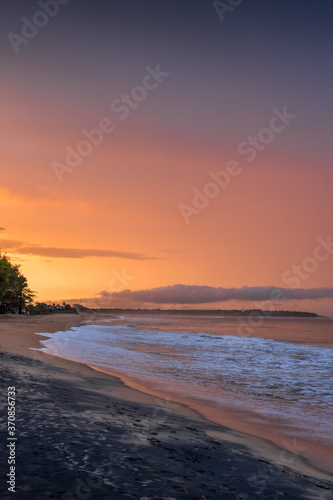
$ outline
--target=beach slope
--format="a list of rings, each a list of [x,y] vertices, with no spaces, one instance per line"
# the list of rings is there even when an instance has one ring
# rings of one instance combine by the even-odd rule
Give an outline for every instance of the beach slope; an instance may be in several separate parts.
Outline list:
[[[59,315],[45,318],[0,318],[0,351],[2,409],[0,422],[2,451],[0,455],[1,472],[0,497],[5,500],[13,497],[7,483],[9,470],[7,440],[7,387],[15,387],[16,411],[15,480],[15,498],[20,499],[138,499],[145,500],[198,499],[307,499],[316,498],[326,500],[333,499],[332,482],[304,475],[256,456],[249,448],[229,441],[222,441],[211,436],[216,432],[228,430],[202,419],[192,411],[174,403],[161,400],[126,387],[116,378],[97,372],[86,366],[30,350],[29,347],[39,347],[39,338],[34,332],[52,332],[80,324],[80,317],[73,315]]]

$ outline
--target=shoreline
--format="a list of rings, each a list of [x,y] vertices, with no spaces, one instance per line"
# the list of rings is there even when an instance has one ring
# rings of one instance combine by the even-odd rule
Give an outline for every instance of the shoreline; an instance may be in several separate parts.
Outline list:
[[[323,479],[333,480],[333,470],[324,466],[330,463],[332,448],[322,445],[316,445],[310,441],[300,438],[287,437],[282,434],[273,433],[267,420],[259,423],[251,421],[257,419],[258,415],[249,411],[236,410],[227,407],[219,408],[194,398],[186,398],[171,394],[162,388],[154,389],[151,384],[136,380],[129,375],[79,362],[60,356],[43,353],[39,350],[41,346],[40,341],[47,340],[48,336],[43,337],[42,333],[51,334],[61,330],[65,331],[77,326],[82,326],[86,324],[97,324],[106,325],[102,322],[104,315],[93,314],[89,315],[62,314],[26,317],[8,316],[7,321],[15,323],[21,319],[25,325],[27,319],[33,335],[26,344],[19,345],[19,354],[23,347],[28,356],[40,358],[46,356],[47,361],[59,366],[65,363],[74,363],[80,367],[80,371],[86,369],[101,373],[119,382],[123,388],[119,393],[121,398],[161,405],[173,406],[173,410],[182,415],[217,424],[228,431],[229,439],[235,434],[235,440],[243,442],[254,452],[261,454],[281,465],[290,466],[299,472]],[[42,331],[45,321],[50,331],[32,332],[37,328]],[[310,454],[300,453],[310,447]],[[112,324],[123,323],[124,319],[120,319]],[[277,426],[277,422],[273,422],[272,426]]]
[[[207,403],[193,398],[184,398],[159,389],[155,390],[142,382],[138,382],[129,376],[90,365],[86,365],[98,372],[117,378],[127,387],[156,398],[174,403],[178,405],[177,409],[186,408],[194,412],[198,419],[221,426],[221,432],[217,432],[213,435],[222,439],[228,439],[233,442],[239,442],[245,445],[254,453],[283,466],[290,467],[301,473],[322,479],[333,480],[333,471],[324,466],[331,465],[332,447],[316,444],[303,438],[283,435],[272,432],[272,427],[277,427],[276,422],[263,421],[257,424],[254,420],[258,419],[258,415],[249,411],[236,410],[225,407],[218,408]],[[278,426],[283,430],[283,423]],[[303,452],[310,448],[309,453]]]
[[[209,420],[194,408],[181,401],[172,401],[168,398],[163,400],[163,395],[147,394],[138,388],[130,388],[115,374],[106,374],[91,368],[87,365],[44,353],[35,349],[39,349],[42,338],[34,333],[54,333],[55,331],[66,330],[84,323],[78,315],[58,315],[50,317],[0,318],[0,339],[2,358],[6,357],[8,370],[17,357],[16,376],[22,384],[26,377],[33,376],[35,388],[31,393],[38,392],[38,384],[42,384],[45,379],[83,390],[90,391],[88,396],[99,401],[96,408],[97,422],[101,421],[107,417],[100,407],[105,397],[113,401],[112,405],[135,405],[136,410],[147,416],[150,411],[150,417],[138,418],[138,429],[147,422],[146,429],[136,436],[134,450],[143,452],[146,445],[153,443],[157,448],[163,447],[162,442],[155,437],[158,426],[167,425],[167,419],[172,420],[173,426],[167,437],[167,442],[174,438],[173,431],[178,435],[177,440],[188,427],[190,436],[199,431],[190,430],[200,428],[200,442],[191,451],[207,447],[211,448],[210,452],[215,455],[218,448],[228,449],[231,454],[228,461],[237,461],[240,453],[247,464],[249,471],[258,470],[258,464],[266,463],[268,467],[275,471],[267,482],[265,491],[272,487],[278,475],[288,483],[288,474],[295,475],[315,489],[315,482],[332,480],[332,477],[313,469],[314,475],[309,474],[310,469],[306,469],[308,476],[298,472],[294,458],[282,467],[274,458],[274,453],[262,460],[268,444],[242,432],[236,432],[224,425],[218,425]],[[127,417],[126,412],[118,411],[115,422],[120,418],[127,421],[122,424],[123,444],[129,436],[133,436],[132,417]],[[246,485],[239,492],[247,492],[253,494],[248,478],[251,474],[243,473]],[[205,498],[220,498],[224,487],[222,485],[218,496],[211,495]],[[324,489],[331,489],[331,482],[325,482]],[[140,467],[133,465],[134,469],[131,473],[140,471]],[[186,446],[190,446],[191,439],[186,438]],[[57,403],[62,408],[62,399]],[[188,424],[184,431],[184,421]],[[77,407],[82,404],[76,401]],[[173,492],[179,498],[184,498]],[[120,495],[113,498],[122,498]],[[27,431],[31,432],[29,425]]]
[[[233,433],[237,435],[236,439],[240,440],[256,451],[282,465],[291,465],[300,472],[329,480],[333,477],[333,467],[331,459],[332,453],[332,447],[324,443],[309,439],[296,427],[280,418],[270,418],[256,413],[250,410],[239,410],[226,406],[220,407],[194,397],[178,395],[176,390],[168,383],[156,387],[155,380],[141,376],[137,379],[129,374],[110,369],[94,366],[86,364],[97,371],[107,374],[120,380],[125,386],[151,396],[172,401],[195,412],[201,419],[226,427]],[[93,320],[89,319],[88,324],[106,326],[105,319],[109,320],[111,316],[103,315],[93,315]],[[112,325],[117,326],[127,324],[128,318],[112,318]],[[327,348],[327,340],[321,342],[317,337],[316,344]],[[307,344],[308,333],[303,334],[303,338],[297,340]],[[160,317],[158,328],[166,329],[170,327],[168,322],[164,325],[160,323]],[[144,324],[144,329],[154,329],[154,324]],[[280,341],[290,342],[289,338],[282,335]],[[275,340],[273,335],[267,336],[266,330],[262,338],[270,337]],[[269,318],[269,323],[274,325],[274,319]],[[198,331],[202,328],[199,324]],[[312,340],[308,345],[313,345]]]

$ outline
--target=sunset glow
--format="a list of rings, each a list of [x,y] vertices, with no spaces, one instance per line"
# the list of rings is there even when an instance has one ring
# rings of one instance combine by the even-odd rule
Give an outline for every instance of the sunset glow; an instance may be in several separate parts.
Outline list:
[[[294,286],[284,280],[285,273],[314,255],[318,237],[326,241],[331,233],[332,195],[332,170],[330,166],[332,103],[330,98],[332,79],[331,53],[325,40],[331,38],[331,23],[314,8],[288,5],[288,13],[277,6],[263,4],[258,12],[245,2],[222,23],[212,5],[196,2],[179,7],[175,16],[169,2],[146,2],[145,8],[134,2],[110,5],[101,1],[98,24],[93,22],[95,5],[72,2],[62,6],[56,17],[15,53],[9,38],[1,47],[3,73],[1,84],[1,202],[1,247],[22,269],[39,301],[95,299],[103,289],[111,293],[127,289],[134,291],[178,284],[230,288],[269,286],[286,288]],[[299,289],[331,287],[333,277],[332,254],[326,260],[305,263],[309,269],[300,280]],[[6,33],[22,30],[21,16],[31,19],[36,9],[35,2],[17,2],[15,10],[7,0]],[[308,310],[329,315],[333,314],[333,300],[287,300],[284,309]],[[223,187],[211,181],[234,160],[242,171],[230,175]],[[204,307],[254,307],[253,302],[200,304]],[[115,274],[125,273],[131,279],[114,281]],[[152,307],[146,303],[127,303],[123,306]],[[63,172],[54,170],[55,163],[67,166]],[[282,116],[286,108],[289,118],[272,120],[274,116]],[[307,31],[310,20],[316,26],[312,32]],[[256,152],[245,154],[246,144]],[[114,295],[109,307],[118,304]]]

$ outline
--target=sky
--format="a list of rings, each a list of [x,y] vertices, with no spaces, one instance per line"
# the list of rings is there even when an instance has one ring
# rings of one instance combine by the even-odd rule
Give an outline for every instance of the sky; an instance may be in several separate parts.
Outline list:
[[[248,0],[211,1],[201,0],[119,1],[93,0],[2,0],[0,22],[1,45],[0,204],[0,249],[21,267],[39,301],[74,301],[101,307],[233,308],[237,307],[305,310],[333,316],[332,174],[333,68],[331,63],[333,6],[330,1]]]

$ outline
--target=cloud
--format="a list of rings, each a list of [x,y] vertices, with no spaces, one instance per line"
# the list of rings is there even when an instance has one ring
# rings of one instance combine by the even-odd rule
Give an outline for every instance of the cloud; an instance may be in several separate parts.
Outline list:
[[[303,300],[329,298],[333,298],[333,288],[292,289],[288,288],[281,288],[273,286],[267,286],[232,288],[215,287],[175,284],[175,285],[144,290],[135,291],[127,290],[111,293],[104,290],[98,295],[104,299],[110,298],[130,301],[157,304],[204,304],[231,301],[231,300],[260,302],[270,300],[274,302],[282,302],[285,300]]]
[[[112,250],[90,249],[65,248],[57,247],[47,247],[36,244],[26,243],[28,242],[13,240],[1,240],[1,249],[6,250],[12,253],[23,255],[30,255],[46,257],[61,258],[73,258],[80,259],[88,257],[115,257],[124,259],[141,260],[151,260],[155,258],[149,257],[138,253],[117,251]]]

